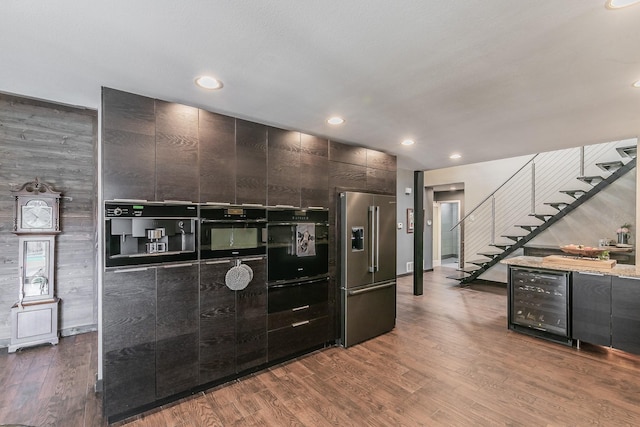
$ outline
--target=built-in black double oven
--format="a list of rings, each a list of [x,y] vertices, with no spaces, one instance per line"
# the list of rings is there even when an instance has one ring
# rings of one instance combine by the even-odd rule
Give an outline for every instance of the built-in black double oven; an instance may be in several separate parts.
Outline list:
[[[271,361],[280,359],[324,345],[329,340],[328,325],[328,291],[329,279],[328,274],[329,234],[328,211],[324,209],[307,209],[277,207],[268,209],[267,244],[268,312],[268,354]]]

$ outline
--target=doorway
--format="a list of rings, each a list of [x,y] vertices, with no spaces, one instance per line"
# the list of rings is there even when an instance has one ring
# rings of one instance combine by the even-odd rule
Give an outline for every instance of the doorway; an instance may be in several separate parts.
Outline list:
[[[458,269],[460,265],[460,233],[460,226],[453,228],[460,221],[460,200],[451,200],[449,201],[435,201],[433,205],[434,230],[433,247],[433,265]]]

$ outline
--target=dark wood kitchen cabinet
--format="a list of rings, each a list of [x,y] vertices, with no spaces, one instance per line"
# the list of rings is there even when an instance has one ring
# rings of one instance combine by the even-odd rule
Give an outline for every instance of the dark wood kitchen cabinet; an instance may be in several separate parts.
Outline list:
[[[200,352],[199,367],[199,383],[203,384],[235,374],[235,293],[225,286],[225,275],[234,264],[231,259],[225,260],[201,261],[200,270],[200,321],[199,326],[200,330],[199,343]]]
[[[612,276],[594,273],[573,272],[572,277],[572,338],[578,340],[598,345],[611,346],[611,309],[612,287]]]
[[[199,114],[198,109],[180,104],[156,100],[155,105],[156,133],[156,151],[155,168],[156,188],[155,201],[176,200],[198,202],[198,181],[199,177],[198,160],[198,122]]]
[[[109,270],[105,272],[103,283],[103,334],[105,413],[108,417],[120,415],[168,396],[182,392],[198,385],[198,265],[194,263],[160,265],[158,266]]]
[[[253,272],[253,279],[245,289],[236,291],[236,369],[238,373],[254,368],[267,362],[267,297],[266,274],[266,258],[261,257],[257,258],[248,258],[243,260],[243,264],[249,265]]]
[[[236,203],[236,171],[237,167],[236,154],[236,120],[231,117],[200,110],[199,129],[200,187],[200,194],[199,199],[201,203],[211,202]]]
[[[236,120],[236,204],[245,204],[243,203],[267,205],[267,126],[239,119]]]
[[[633,353],[640,354],[640,278],[618,277],[612,277],[611,302],[612,316],[611,320],[612,336],[612,347]]]
[[[300,172],[301,168],[300,163],[300,133],[298,132],[269,127],[268,130],[268,154],[267,203],[272,206],[280,205],[300,207]]]
[[[127,412],[156,401],[156,268],[149,267],[108,271],[104,274],[103,295],[103,349],[104,411],[107,417]]]
[[[156,329],[156,397],[161,398],[187,390],[198,385],[198,360],[199,352],[198,341],[199,271],[197,263],[187,263],[161,266],[157,268],[157,306]]]
[[[103,128],[102,141],[102,154],[103,170],[102,175],[104,200],[123,199],[132,199],[155,200],[156,146],[155,99],[149,98],[108,88],[102,88],[102,124]]]
[[[235,265],[235,260],[230,259],[222,260],[202,261],[200,271],[200,383],[204,384],[224,378],[266,363],[267,337],[266,322],[267,314],[266,261],[264,257],[254,258],[246,259],[242,262],[250,266],[253,272],[253,279],[245,289],[237,291],[230,290],[225,283],[225,275]]]
[[[293,356],[300,352],[310,349],[320,347],[328,341],[329,324],[328,313],[328,277],[308,283],[286,284],[269,287],[268,302],[268,358],[270,362]]]
[[[154,201],[176,200],[198,202],[198,109],[179,104],[166,102],[103,87],[103,191],[105,200],[122,199],[130,199]]]
[[[305,134],[301,134],[300,175],[300,207],[328,207],[329,201],[329,177],[328,140]]]

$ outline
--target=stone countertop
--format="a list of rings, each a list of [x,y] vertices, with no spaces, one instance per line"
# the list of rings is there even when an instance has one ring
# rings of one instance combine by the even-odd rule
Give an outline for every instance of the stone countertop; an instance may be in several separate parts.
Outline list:
[[[591,268],[587,267],[568,264],[548,263],[543,263],[543,257],[525,256],[518,256],[500,261],[500,263],[515,266],[534,268],[539,268],[551,270],[584,272],[593,273],[599,273],[614,276],[622,276],[640,278],[640,268],[637,269],[635,265],[622,264],[618,264],[611,268],[604,268],[599,266],[595,266]]]

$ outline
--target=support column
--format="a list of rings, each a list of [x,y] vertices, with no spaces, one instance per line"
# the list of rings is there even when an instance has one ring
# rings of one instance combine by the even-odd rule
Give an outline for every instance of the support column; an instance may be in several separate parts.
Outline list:
[[[424,171],[414,171],[414,242],[413,255],[414,261],[413,284],[413,291],[414,295],[423,295],[423,276],[424,254],[424,177]]]

